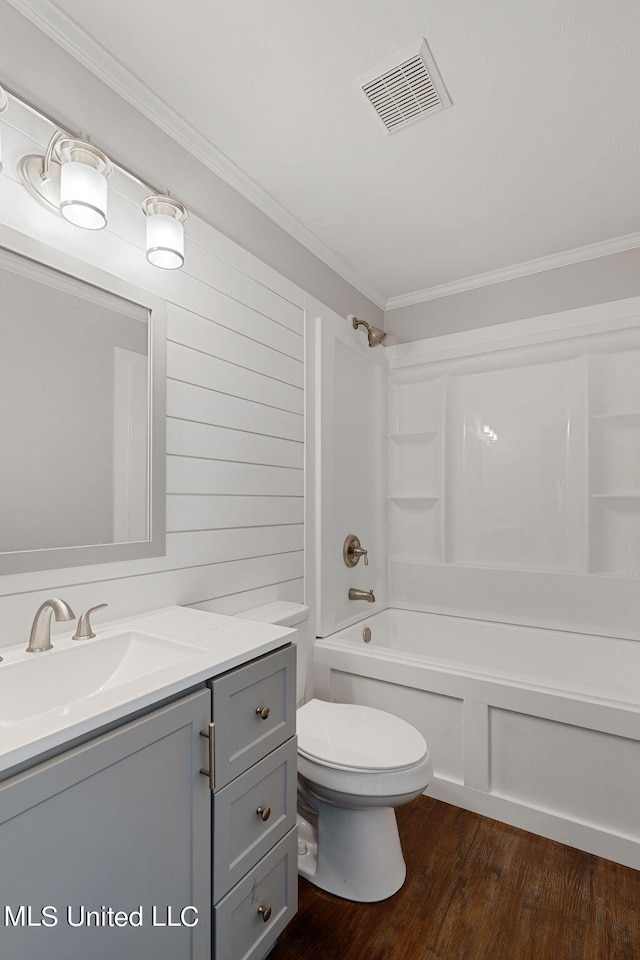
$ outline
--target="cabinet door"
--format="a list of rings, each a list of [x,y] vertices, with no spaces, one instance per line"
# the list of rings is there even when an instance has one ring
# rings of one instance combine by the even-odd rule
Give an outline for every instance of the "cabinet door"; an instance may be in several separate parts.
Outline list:
[[[293,735],[295,731],[296,650],[294,645],[290,644],[284,648],[260,658],[210,681],[213,691],[213,720],[215,724],[215,756],[214,775],[215,789],[218,790]]]
[[[207,688],[145,716],[0,784],[0,912],[0,956],[17,960],[48,960],[52,957],[100,960],[129,957],[139,960],[208,960],[210,952],[210,795],[206,778],[200,772],[204,757],[204,742],[198,732],[206,727],[210,713],[210,692]],[[121,912],[119,927],[115,911]]]

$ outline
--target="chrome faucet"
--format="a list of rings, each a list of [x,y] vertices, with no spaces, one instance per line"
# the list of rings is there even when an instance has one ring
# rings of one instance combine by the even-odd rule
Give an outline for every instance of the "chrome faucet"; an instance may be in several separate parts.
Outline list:
[[[38,609],[33,620],[27,652],[42,652],[53,648],[50,637],[51,621],[52,613],[57,621],[67,621],[75,619],[75,614],[66,602],[56,597],[45,601]]]
[[[356,588],[349,588],[348,595],[349,600],[363,600],[371,603],[375,603],[375,596],[372,588],[367,591]]]

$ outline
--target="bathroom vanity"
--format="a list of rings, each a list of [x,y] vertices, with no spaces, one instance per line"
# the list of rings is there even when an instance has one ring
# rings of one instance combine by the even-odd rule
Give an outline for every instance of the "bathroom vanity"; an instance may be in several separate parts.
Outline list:
[[[213,856],[212,885],[214,909],[214,959],[221,960],[259,959],[265,956],[297,909],[296,751],[295,722],[295,646],[291,644],[210,681],[213,708],[209,747],[214,739],[215,749],[211,749],[210,784],[213,790],[212,824]]]
[[[297,909],[295,683],[295,646],[288,642],[288,629],[175,607],[120,623],[103,625],[96,640],[80,644],[54,638],[54,650],[24,659],[21,648],[3,648],[0,682],[0,955],[16,960],[37,960],[50,956],[109,958],[119,955],[145,960],[262,960]],[[158,654],[156,669],[142,671],[139,654],[151,657]],[[53,690],[32,690],[49,671]],[[98,676],[93,688],[87,681],[92,665]]]

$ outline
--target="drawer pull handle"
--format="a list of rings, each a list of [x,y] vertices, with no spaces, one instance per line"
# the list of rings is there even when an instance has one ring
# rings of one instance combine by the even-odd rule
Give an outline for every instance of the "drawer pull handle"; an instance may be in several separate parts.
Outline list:
[[[262,707],[261,705],[256,708],[256,714],[260,716],[262,720],[266,720],[270,714],[270,708],[267,706]]]
[[[272,908],[269,906],[265,907],[261,905],[258,909],[258,914],[262,916],[263,922],[267,923],[271,916],[272,912]]]
[[[200,773],[208,778],[209,782],[209,788],[212,792],[215,788],[215,723],[210,723],[207,729],[200,731],[200,736],[208,740],[208,769],[204,767],[200,767]]]
[[[260,817],[263,822],[266,822],[269,818],[271,814],[271,810],[269,806],[265,807],[259,806],[256,811],[256,814]]]

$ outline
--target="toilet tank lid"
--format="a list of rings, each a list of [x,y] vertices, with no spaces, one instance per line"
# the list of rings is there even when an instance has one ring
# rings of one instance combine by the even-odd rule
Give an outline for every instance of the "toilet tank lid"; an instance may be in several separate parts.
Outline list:
[[[288,601],[275,601],[268,604],[237,613],[239,618],[286,626],[292,626],[308,619],[309,608],[305,605]]]
[[[409,723],[384,711],[364,706],[341,703],[332,703],[313,699],[297,710],[298,753],[318,763],[343,768],[372,771],[381,771],[405,768],[419,763],[428,753],[426,741],[420,732]]]

